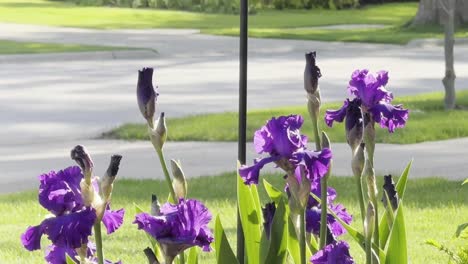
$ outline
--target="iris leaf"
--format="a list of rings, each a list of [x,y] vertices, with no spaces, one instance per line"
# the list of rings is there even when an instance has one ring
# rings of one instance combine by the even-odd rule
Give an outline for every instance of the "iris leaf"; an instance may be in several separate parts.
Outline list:
[[[288,216],[285,204],[283,199],[281,199],[276,209],[271,228],[270,241],[270,245],[266,259],[264,263],[266,264],[275,263],[285,263],[287,254],[288,238]]]
[[[196,247],[191,247],[191,249],[189,251],[187,262],[187,264],[198,264],[198,248]]]
[[[235,256],[230,245],[220,219],[219,215],[217,215],[215,223],[215,238],[214,243],[215,241],[215,247],[217,263],[236,264],[238,264],[238,261]]]
[[[405,226],[405,222],[403,212],[403,204],[401,200],[396,212],[395,219],[394,223],[391,230],[388,242],[388,247],[386,251],[386,264],[408,264],[407,249],[407,243]]]

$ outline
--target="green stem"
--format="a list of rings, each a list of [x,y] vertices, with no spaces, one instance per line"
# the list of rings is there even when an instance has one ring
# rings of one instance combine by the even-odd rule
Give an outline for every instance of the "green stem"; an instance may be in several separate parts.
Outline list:
[[[311,114],[312,121],[313,127],[314,138],[315,138],[316,151],[320,151],[321,149],[321,140],[319,132],[319,126],[317,118],[315,115]]]
[[[372,240],[372,236],[370,236],[366,238],[365,246],[366,248],[366,264],[372,264],[372,246],[371,242]]]
[[[321,179],[321,210],[320,231],[320,239],[319,250],[325,247],[327,243],[327,207],[328,209],[327,200],[327,183],[328,173],[323,177]]]
[[[379,218],[377,206],[377,200],[375,196],[374,196],[372,200],[372,202],[375,206],[375,211],[374,228],[374,234],[373,232],[375,244],[379,245],[380,244],[379,235]]]
[[[96,250],[98,262],[98,264],[103,264],[104,262],[103,252],[102,247],[102,240],[101,227],[101,223],[99,220],[99,222],[94,224],[95,242],[96,246]]]
[[[300,246],[300,252],[301,264],[305,264],[307,263],[306,258],[306,232],[305,227],[306,229],[305,222],[305,210],[301,210],[300,217],[299,228],[300,242],[299,240]]]
[[[165,178],[166,181],[169,188],[170,194],[172,201],[172,202],[177,203],[177,201],[171,178],[168,171],[167,166],[162,149],[157,149],[156,151],[158,155],[163,171]]]
[[[361,175],[355,175],[357,190],[358,199],[360,207],[362,221],[363,224],[365,219],[366,214],[366,210],[364,202],[364,197],[362,187],[362,180]]]
[[[185,257],[184,252],[181,252],[179,255],[179,263],[181,264],[185,264]]]

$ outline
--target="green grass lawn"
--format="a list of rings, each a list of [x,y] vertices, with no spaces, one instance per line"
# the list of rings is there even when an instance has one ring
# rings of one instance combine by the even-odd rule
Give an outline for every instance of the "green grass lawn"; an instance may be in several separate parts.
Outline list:
[[[127,48],[99,46],[80,45],[68,44],[52,44],[46,43],[24,42],[10,41],[4,40],[0,40],[0,54],[20,54],[43,53],[49,53],[72,52],[100,51],[120,50],[127,49]]]
[[[405,213],[409,246],[408,254],[412,263],[447,263],[447,257],[431,247],[424,244],[426,240],[432,238],[442,242],[450,242],[457,226],[468,219],[468,197],[465,190],[460,186],[460,182],[456,182],[433,178],[409,180],[405,200]],[[142,251],[149,243],[143,231],[137,231],[135,224],[131,224],[135,216],[133,202],[148,210],[152,192],[162,197],[167,197],[166,185],[162,181],[140,180],[118,180],[115,186],[113,198],[113,208],[125,207],[127,211],[123,227],[111,236],[104,236],[104,244],[106,257],[113,260],[122,259],[124,263],[147,263]],[[0,196],[0,210],[3,215],[0,219],[0,263],[42,263],[43,252],[39,251],[31,252],[24,250],[20,242],[20,235],[30,224],[38,224],[48,213],[37,203],[37,190],[32,191]],[[235,207],[235,176],[233,172],[215,177],[206,177],[189,180],[189,197],[202,200],[215,215],[220,214],[231,244],[235,245],[236,212]],[[345,177],[331,177],[331,185],[338,190],[338,201],[344,204],[357,221],[352,225],[361,230],[358,224],[359,214],[359,208],[355,198],[354,187],[354,179]],[[363,254],[356,243],[351,243],[351,253],[358,263],[363,263]],[[268,180],[276,186],[281,189],[284,181],[280,175],[268,176]],[[203,253],[201,263],[215,263],[214,253]],[[266,196],[261,186],[260,191],[262,202],[267,202]],[[48,245],[48,241],[45,237],[42,242],[43,246]],[[379,187],[382,182],[379,176]],[[344,238],[351,241],[346,235]]]
[[[377,128],[377,142],[384,143],[406,144],[463,137],[468,137],[468,111],[462,110],[445,111],[443,105],[443,93],[431,93],[414,96],[400,97],[394,100],[396,104],[401,103],[411,111],[407,125],[404,129],[397,129],[395,133],[390,135],[386,129]],[[178,141],[237,141],[237,113],[228,112],[216,114],[207,114],[167,120],[169,140]],[[265,124],[266,120],[274,116],[293,114],[300,114],[304,116],[306,121],[301,131],[312,138],[312,129],[305,104],[304,106],[286,107],[248,111],[247,134],[251,141],[255,131]],[[130,140],[144,140],[148,139],[146,124],[127,124],[103,134],[107,138],[116,138]],[[322,119],[320,127],[327,132],[332,142],[346,142],[343,124],[337,123],[331,128],[327,127]],[[458,105],[468,106],[468,91],[461,91],[457,93]],[[342,105],[338,103],[327,103],[322,106],[322,117],[326,109],[337,109]]]
[[[382,5],[370,5],[359,9],[345,10],[260,10],[258,14],[249,17],[249,32],[252,37],[306,39],[332,41],[352,41],[403,44],[414,38],[442,37],[441,28],[407,28],[403,26],[410,21],[417,11],[417,3],[393,3]],[[179,11],[102,7],[95,7],[77,6],[69,2],[38,0],[1,0],[0,5],[0,22],[76,27],[109,29],[122,28],[192,28],[201,29],[204,33],[224,35],[238,35],[239,19],[237,15],[221,14],[211,14]],[[330,25],[338,24],[384,24],[390,27],[386,29],[354,30],[331,30],[303,29],[308,27]],[[468,37],[468,28],[464,27],[458,30],[457,37]]]

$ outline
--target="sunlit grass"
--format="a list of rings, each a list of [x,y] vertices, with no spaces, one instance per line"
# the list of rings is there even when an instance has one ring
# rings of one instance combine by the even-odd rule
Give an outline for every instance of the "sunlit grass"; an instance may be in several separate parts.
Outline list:
[[[397,129],[392,135],[385,129],[377,128],[377,142],[386,143],[406,144],[463,137],[468,137],[468,110],[454,110],[448,111],[444,110],[443,93],[432,93],[413,96],[395,98],[395,104],[403,103],[404,107],[410,109],[409,121],[404,129]],[[169,140],[180,141],[237,141],[237,113],[227,112],[226,113],[206,114],[173,119],[169,119],[167,123],[170,128]],[[302,114],[306,119],[301,131],[306,134],[312,132],[311,122],[308,121],[308,113],[305,105],[301,106],[283,107],[249,111],[247,118],[247,134],[250,140],[256,130],[260,128],[269,119],[274,116],[294,114]],[[108,137],[131,140],[136,139],[147,140],[148,136],[146,126],[142,124],[127,124],[113,130],[104,136]],[[333,142],[346,142],[343,124],[337,123],[331,128],[327,127],[321,119],[320,127],[329,135]],[[457,96],[459,105],[468,106],[468,91],[458,91]],[[321,108],[322,118],[326,109],[338,109],[342,105],[338,103],[325,103]]]
[[[118,50],[128,49],[124,47],[121,48],[117,47],[95,46],[86,45],[64,44],[51,44],[47,43],[27,42],[8,41],[4,40],[0,40],[0,54],[19,54],[42,53],[48,53],[71,52],[101,51]]]
[[[405,206],[406,228],[408,235],[409,248],[408,253],[412,263],[446,263],[447,258],[436,250],[424,244],[425,240],[432,238],[444,242],[450,241],[458,224],[465,222],[468,217],[468,199],[467,190],[462,188],[459,182],[454,182],[441,179],[431,178],[425,179],[409,180],[405,200]],[[113,260],[122,259],[124,263],[146,263],[142,250],[149,245],[143,232],[137,230],[135,225],[131,224],[134,218],[134,203],[148,210],[152,192],[161,197],[167,197],[166,185],[162,181],[140,180],[125,180],[119,179],[115,186],[113,198],[113,208],[126,208],[125,222],[122,228],[110,236],[104,236],[106,257]],[[30,225],[38,224],[47,213],[37,202],[37,190],[7,195],[0,195],[0,210],[2,214],[0,221],[0,263],[42,263],[43,252],[39,251],[31,252],[26,251],[22,246],[19,238],[21,233]],[[189,197],[202,200],[215,215],[219,213],[232,245],[235,246],[236,211],[235,206],[235,176],[232,172],[221,176],[196,178],[189,180]],[[338,190],[338,201],[344,204],[357,221],[353,224],[360,231],[359,218],[359,210],[354,191],[354,179],[346,177],[333,177],[331,179],[331,185]],[[363,263],[363,255],[357,243],[351,243],[351,253],[356,259],[358,263]],[[267,179],[281,190],[284,183],[281,175],[267,176]],[[203,253],[201,263],[214,263],[214,253]],[[260,193],[263,204],[268,201],[266,196],[261,186]],[[45,237],[42,241],[43,248],[49,243]],[[351,241],[350,237],[344,236],[346,240]],[[379,176],[379,187],[382,180]]]

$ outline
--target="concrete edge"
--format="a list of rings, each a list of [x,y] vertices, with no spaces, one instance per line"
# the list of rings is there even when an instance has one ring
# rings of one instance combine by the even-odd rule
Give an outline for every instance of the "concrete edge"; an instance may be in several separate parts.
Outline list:
[[[0,63],[12,63],[35,62],[42,62],[65,61],[72,60],[76,61],[83,60],[107,60],[130,59],[142,59],[155,58],[159,56],[159,54],[157,51],[148,49],[142,49],[140,50],[127,50],[105,51],[79,52],[53,53],[29,54],[20,54],[4,55],[0,55]]]
[[[431,39],[418,39],[412,40],[409,42],[408,42],[407,46],[413,47],[417,47],[436,46],[443,46],[444,44],[444,40],[443,38],[437,39],[433,38],[429,38]],[[455,45],[464,45],[468,44],[468,38],[455,38]]]

